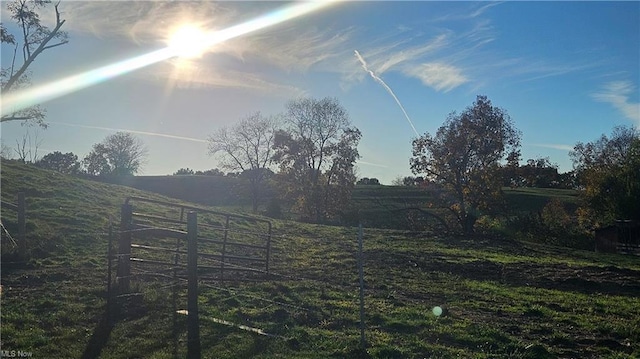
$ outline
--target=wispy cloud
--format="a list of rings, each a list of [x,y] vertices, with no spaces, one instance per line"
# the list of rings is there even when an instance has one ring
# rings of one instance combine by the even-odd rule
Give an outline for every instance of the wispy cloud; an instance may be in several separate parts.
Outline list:
[[[560,144],[532,144],[532,146],[545,148],[549,148],[564,151],[569,151],[573,150],[574,146],[570,145]]]
[[[349,37],[349,30],[337,32],[330,29],[304,27],[303,31],[295,20],[277,27],[234,39],[217,45],[209,50],[209,54],[186,66],[170,71],[165,67],[157,66],[150,70],[152,79],[168,79],[177,87],[221,87],[250,89],[283,96],[301,96],[304,92],[296,87],[282,84],[273,80],[273,70],[304,72],[328,59],[338,56],[339,48]],[[68,31],[92,34],[97,37],[128,41],[147,46],[165,46],[164,41],[177,26],[186,22],[198,25],[205,29],[218,30],[240,23],[280,7],[268,2],[250,5],[240,2],[177,2],[156,1],[134,2],[125,4],[117,2],[73,2],[65,4],[64,15],[70,25]]]
[[[409,75],[420,79],[424,84],[437,90],[447,92],[455,88],[468,81],[468,79],[462,74],[461,70],[451,65],[443,63],[427,63],[407,69],[405,72]]]
[[[612,105],[628,119],[634,122],[635,125],[640,126],[640,102],[634,102],[631,98],[635,91],[635,86],[629,81],[615,81],[607,83],[599,92],[597,92],[591,95],[597,101],[608,103]]]
[[[364,48],[360,53],[367,58],[369,68],[379,76],[385,73],[394,71],[408,77],[412,77],[419,80],[425,85],[437,91],[446,92],[472,81],[465,71],[475,68],[466,64],[472,65],[477,58],[481,48],[495,39],[494,31],[490,21],[479,18],[484,10],[475,9],[476,15],[467,17],[468,21],[454,30],[440,25],[432,28],[431,36],[427,37],[422,33],[399,33],[396,37],[388,38],[385,42]],[[362,80],[361,71],[358,75],[348,74],[344,76],[344,80]],[[351,71],[356,73],[360,69],[345,67]]]
[[[205,66],[196,64],[190,65],[183,69],[168,64],[153,70],[151,75],[160,81],[164,81],[178,88],[232,88],[249,90],[278,97],[287,98],[305,96],[307,92],[295,86],[281,83],[275,80],[268,79],[265,75],[257,74],[253,72],[239,71],[211,66]]]
[[[421,44],[417,46],[408,47],[385,57],[379,57],[378,63],[371,63],[377,73],[381,74],[399,65],[416,59],[440,49],[444,47],[447,43],[447,34],[441,34],[425,44]]]
[[[48,122],[48,124],[53,125],[60,125],[64,126],[81,128],[102,130],[106,131],[119,132],[124,132],[143,135],[150,136],[167,138],[187,141],[196,142],[206,143],[207,141],[203,139],[181,136],[174,135],[161,133],[142,131],[133,130],[107,127],[86,125],[71,123],[61,122]]]
[[[441,22],[463,20],[468,20],[477,18],[484,14],[487,10],[495,6],[502,4],[504,2],[498,1],[485,2],[487,3],[479,2],[475,2],[471,3],[471,6],[466,9],[456,9],[456,11],[451,13],[436,17],[431,21],[437,22]]]

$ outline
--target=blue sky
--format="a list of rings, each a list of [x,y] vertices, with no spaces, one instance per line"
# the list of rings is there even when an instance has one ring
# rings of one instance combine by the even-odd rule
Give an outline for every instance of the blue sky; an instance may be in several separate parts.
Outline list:
[[[236,38],[215,46],[200,58],[166,60],[45,103],[49,128],[39,131],[41,156],[54,149],[84,157],[94,144],[118,129],[133,131],[144,141],[150,152],[142,174],[170,174],[182,167],[204,170],[218,166],[216,159],[207,155],[206,137],[222,126],[229,125],[258,110],[267,115],[281,113],[289,100],[300,96],[337,97],[363,135],[359,148],[362,158],[357,167],[361,177],[375,177],[388,184],[397,176],[410,175],[411,141],[416,135],[394,98],[363,67],[355,52],[359,53],[369,69],[389,86],[398,98],[418,132],[435,132],[450,112],[463,110],[481,93],[508,112],[522,135],[522,159],[548,157],[564,171],[572,169],[568,151],[577,141],[593,141],[617,125],[640,125],[640,2],[415,2],[342,2],[285,23]],[[183,23],[195,23],[215,31],[242,22],[285,5],[277,2],[89,2],[62,2],[60,6],[70,38],[69,44],[44,52],[32,66],[34,86],[165,47],[170,31]],[[27,130],[17,122],[2,124],[2,142],[11,147]],[[2,67],[9,63],[13,49],[2,44]],[[3,0],[2,22],[9,26]]]

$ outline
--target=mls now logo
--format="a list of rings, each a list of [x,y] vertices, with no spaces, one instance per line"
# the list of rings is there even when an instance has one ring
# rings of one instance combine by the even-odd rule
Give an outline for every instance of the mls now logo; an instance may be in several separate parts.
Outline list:
[[[19,350],[3,350],[1,351],[0,352],[0,358],[25,358],[32,357],[32,353],[30,352],[23,351]]]

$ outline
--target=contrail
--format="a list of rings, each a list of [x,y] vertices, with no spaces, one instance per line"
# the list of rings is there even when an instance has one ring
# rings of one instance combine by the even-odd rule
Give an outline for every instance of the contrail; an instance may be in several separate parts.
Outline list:
[[[71,123],[57,122],[50,122],[50,124],[91,129],[95,129],[108,131],[123,132],[152,136],[183,140],[194,142],[206,143],[207,140],[188,137],[159,133],[142,131],[123,129],[106,127],[85,125]]]
[[[365,71],[369,73],[372,78],[383,86],[387,91],[394,99],[402,111],[404,115],[414,132],[418,138],[420,136],[413,123],[409,117],[406,111],[401,103],[390,87],[379,77],[372,71],[368,67],[366,62],[357,50],[354,50],[355,54],[362,66]]]
[[[384,168],[388,168],[388,166],[380,164],[373,163],[361,160],[358,160],[357,163],[360,164],[371,166]]]

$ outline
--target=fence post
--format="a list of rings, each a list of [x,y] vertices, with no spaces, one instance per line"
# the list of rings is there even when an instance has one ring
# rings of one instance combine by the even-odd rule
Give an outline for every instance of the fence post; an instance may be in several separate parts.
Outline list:
[[[121,208],[121,215],[120,232],[118,254],[118,260],[117,275],[118,285],[120,293],[128,293],[130,290],[130,272],[131,236],[130,229],[132,221],[132,206],[126,202]]]
[[[365,314],[364,307],[364,291],[363,268],[363,230],[361,222],[359,225],[358,238],[358,265],[359,269],[360,295],[360,325],[361,347],[362,350],[366,350],[365,329],[365,325],[364,318]]]
[[[271,247],[272,231],[272,227],[271,222],[268,222],[268,234],[266,246],[266,263],[265,268],[267,276],[267,280],[269,277],[269,273],[270,267],[269,269],[269,264],[271,253]]]
[[[187,357],[197,359],[201,358],[201,353],[199,333],[198,301],[197,264],[197,213],[191,210],[187,215],[187,236],[188,248],[187,252],[188,288],[188,298],[187,337]]]
[[[111,220],[109,220],[108,235],[108,240],[107,257],[108,261],[107,276],[107,318],[110,324],[111,323],[112,317],[112,295],[111,291],[112,271],[112,252],[113,230]]]
[[[19,250],[19,254],[21,258],[26,259],[26,207],[25,192],[19,192],[18,195],[18,230]]]
[[[223,242],[222,250],[221,263],[221,281],[223,284],[224,280],[225,261],[226,259],[226,247],[228,239],[228,235],[230,218],[228,215],[226,217]]]

